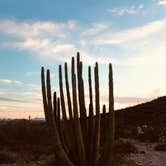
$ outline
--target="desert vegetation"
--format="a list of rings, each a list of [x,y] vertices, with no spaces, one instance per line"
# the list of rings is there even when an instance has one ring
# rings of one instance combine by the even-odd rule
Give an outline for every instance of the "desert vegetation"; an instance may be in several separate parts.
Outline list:
[[[50,72],[48,69],[45,76],[44,66],[41,70],[41,75],[43,103],[46,121],[42,120],[37,121],[30,118],[27,120],[0,120],[0,165],[12,166],[16,165],[27,166],[31,165],[38,166],[51,166],[55,165],[66,166],[80,166],[78,165],[87,166],[104,165],[113,166],[126,166],[130,165],[134,166],[143,165],[148,165],[151,163],[157,164],[162,166],[166,158],[166,127],[165,115],[166,105],[166,97],[161,97],[149,102],[120,110],[114,111],[113,82],[112,69],[112,65],[109,63],[108,89],[109,101],[109,105],[107,110],[106,105],[100,106],[100,95],[99,84],[98,63],[95,64],[94,73],[94,88],[92,83],[91,66],[88,67],[89,99],[89,107],[86,108],[85,103],[83,73],[83,66],[78,52],[76,64],[74,57],[72,58],[71,69],[71,85],[72,89],[70,90],[70,85],[68,79],[68,66],[66,62],[64,65],[64,71],[66,91],[67,97],[64,94],[62,66],[59,64],[59,87],[60,97],[55,90],[52,94],[51,87]],[[95,89],[94,93],[91,91]]]
[[[52,141],[49,139],[50,135],[46,124],[45,121],[25,120],[12,120],[10,121],[1,121],[0,124],[0,141],[1,139],[0,146],[0,164],[13,165],[24,165],[22,166],[35,165],[33,166],[39,165],[46,166],[46,165],[50,166],[55,165],[56,161],[55,162],[54,148],[52,145]],[[123,141],[123,139],[116,139],[114,145],[114,157],[112,161],[113,162],[115,166],[119,166],[125,163],[125,156],[131,153],[136,153],[136,149],[133,144],[128,141]],[[20,133],[22,134],[17,134]]]
[[[10,121],[2,120],[0,122],[0,165],[16,165],[29,166],[31,165],[38,166],[54,165],[55,161],[54,149],[52,144],[47,126],[44,120],[39,121],[33,120],[8,120]],[[153,157],[143,149],[139,149],[135,146],[139,143],[144,147],[153,145],[152,149],[156,156],[156,157],[161,153],[165,153],[165,142],[164,144],[166,134],[164,129],[165,127],[163,115],[159,118],[161,122],[163,117],[163,123],[152,123],[156,120],[154,119],[149,120],[149,125],[152,124],[154,125],[149,128],[153,128],[152,132],[147,132],[147,130],[144,130],[144,134],[140,136],[137,132],[137,126],[141,126],[141,123],[139,124],[136,122],[131,123],[131,119],[127,117],[126,111],[131,109],[130,108],[123,111],[123,118],[126,118],[125,122],[126,123],[122,122],[121,116],[116,114],[120,111],[115,111],[116,120],[115,127],[115,140],[114,157],[113,161],[115,166],[132,165],[140,165],[134,163],[136,162],[132,160],[128,160],[128,156],[132,155],[135,156],[144,156],[147,158],[153,159]],[[155,101],[156,105],[159,105],[161,99],[165,99],[165,98],[160,98]],[[142,124],[148,124],[146,120],[142,120]],[[151,108],[152,112],[156,112],[155,107]],[[150,102],[139,106],[141,107],[147,104],[151,105]],[[163,105],[166,105],[166,99],[163,103]],[[141,119],[141,116],[137,116],[137,119]],[[131,140],[138,140],[138,142],[134,142]],[[155,140],[154,142],[153,135],[155,135]],[[140,139],[141,136],[145,139]],[[101,117],[102,120],[102,114]]]
[[[93,104],[93,98],[91,74],[91,69],[90,65],[88,69],[89,83],[89,107],[87,110],[85,105],[84,88],[84,83],[82,75],[83,65],[80,59],[79,53],[77,53],[77,76],[75,69],[75,60],[72,56],[71,69],[72,91],[72,103],[71,100],[68,77],[68,72],[67,63],[64,64],[65,70],[65,78],[68,107],[66,107],[65,102],[63,89],[62,72],[62,68],[59,64],[59,85],[60,97],[57,97],[57,93],[55,91],[53,101],[52,103],[52,96],[50,78],[50,73],[48,69],[45,82],[45,76],[44,69],[42,66],[41,73],[42,90],[43,98],[43,103],[46,121],[50,134],[52,140],[52,144],[54,148],[55,158],[60,165],[71,166],[77,165],[78,166],[85,166],[108,165],[112,165],[113,153],[114,131],[114,110],[113,89],[112,66],[113,65],[109,64],[109,106],[107,116],[106,116],[106,107],[104,104],[103,106],[102,120],[101,118],[100,109],[99,84],[98,65],[97,62],[94,69],[95,95],[95,110]],[[60,121],[64,122],[62,126]],[[62,113],[62,121],[60,116]]]

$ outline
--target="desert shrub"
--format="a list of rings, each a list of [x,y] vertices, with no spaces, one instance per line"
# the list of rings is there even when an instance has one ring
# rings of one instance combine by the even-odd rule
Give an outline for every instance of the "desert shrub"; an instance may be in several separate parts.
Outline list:
[[[155,150],[160,151],[166,151],[166,143],[162,143],[164,144],[159,144],[154,147]]]
[[[159,140],[159,136],[160,134],[159,130],[149,125],[143,125],[141,126],[137,126],[137,138],[139,141],[146,142],[146,141],[151,142],[157,142]]]
[[[135,126],[130,125],[126,125],[124,126],[117,126],[115,131],[115,135],[117,139],[120,138],[135,138],[137,135],[137,130]]]
[[[137,153],[138,151],[136,147],[130,142],[122,139],[119,139],[115,141],[113,152],[113,164],[111,165],[118,166],[125,165],[126,161],[125,160],[126,154],[133,153]]]
[[[125,153],[123,154],[132,153],[137,153],[138,151],[134,144],[132,144],[132,143],[128,141],[124,141],[121,139],[119,139],[119,140],[115,142],[114,148],[114,152],[117,153],[122,153],[120,154]]]
[[[166,143],[166,127],[161,127],[160,130],[159,138],[159,142]]]
[[[0,164],[11,163],[15,162],[17,160],[17,156],[13,153],[12,152],[3,150],[4,151],[0,151]]]
[[[166,143],[166,135],[160,135],[159,140],[159,142]]]
[[[1,121],[0,128],[0,145],[46,145],[50,144],[50,140],[47,138],[49,138],[46,125],[44,122],[33,121],[23,120],[15,120],[13,121],[5,122],[4,125]]]

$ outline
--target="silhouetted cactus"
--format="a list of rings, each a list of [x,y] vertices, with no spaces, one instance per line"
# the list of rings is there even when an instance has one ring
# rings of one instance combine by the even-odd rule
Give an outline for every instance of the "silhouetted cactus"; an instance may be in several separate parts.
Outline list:
[[[68,105],[69,115],[69,119],[73,119],[73,115],[72,108],[71,99],[69,87],[68,76],[68,72],[67,63],[65,63],[65,76],[66,86],[66,90]]]
[[[41,75],[42,83],[42,87],[43,101],[45,114],[47,118],[48,129],[49,129],[52,140],[53,145],[55,154],[61,165],[74,166],[74,165],[69,158],[65,152],[62,146],[62,145],[57,128],[53,114],[52,105],[51,92],[50,77],[50,73],[48,69],[47,72],[47,80],[46,78],[47,85],[47,89],[45,86],[45,82],[44,69],[42,66]],[[46,92],[47,90],[47,94]]]
[[[62,76],[62,72],[61,65],[59,65],[59,83],[60,97],[61,102],[62,114],[63,120],[67,120],[66,110],[65,105],[64,97],[63,88]]]
[[[69,83],[68,78],[68,74],[67,63],[65,63],[65,78],[68,109],[66,109],[65,100],[63,91],[62,70],[61,64],[59,67],[59,81],[60,99],[55,91],[53,97],[53,103],[52,100],[50,78],[50,73],[47,69],[47,77],[45,81],[44,69],[42,66],[41,73],[42,92],[43,98],[43,104],[45,115],[46,120],[52,141],[56,158],[60,166],[103,166],[101,165],[110,166],[112,163],[112,159],[113,151],[112,153],[114,138],[114,109],[113,88],[112,67],[110,63],[109,68],[109,110],[107,114],[106,110],[106,106],[103,104],[103,112],[101,117],[100,110],[100,103],[99,84],[98,63],[96,63],[94,70],[95,96],[95,111],[94,113],[93,102],[92,84],[91,73],[91,68],[89,65],[88,71],[89,93],[89,111],[87,111],[85,103],[84,87],[84,83],[82,75],[83,65],[80,59],[79,53],[77,53],[77,82],[76,79],[75,62],[74,57],[72,57],[71,68],[72,98],[70,95]],[[61,120],[60,115],[63,115]]]
[[[94,156],[93,150],[94,148],[94,143],[93,145],[94,137],[94,126],[95,128],[94,124],[95,126],[94,121],[94,117],[93,102],[92,84],[91,75],[91,68],[89,65],[88,70],[88,74],[89,90],[89,100],[90,102],[89,107],[89,111],[88,126],[88,148],[89,146],[88,153],[89,151],[88,156],[89,156],[88,158],[88,162],[89,166],[93,166]]]
[[[98,64],[97,62],[94,69],[95,81],[95,107],[96,111],[95,124],[94,142],[94,165],[96,166],[99,159],[100,142],[100,105],[99,101],[100,103],[99,98],[99,83],[98,68]]]

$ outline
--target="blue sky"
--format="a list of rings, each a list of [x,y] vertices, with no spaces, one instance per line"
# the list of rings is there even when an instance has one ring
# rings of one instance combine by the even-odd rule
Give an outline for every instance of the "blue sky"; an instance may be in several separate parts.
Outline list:
[[[68,1],[64,0],[40,0],[33,1],[5,0],[1,0],[0,3],[0,100],[0,118],[17,118],[28,117],[29,113],[33,117],[39,117],[43,116],[43,111],[41,102],[40,81],[40,67],[44,66],[51,69],[53,86],[54,85],[53,89],[58,90],[57,68],[59,63],[70,62],[70,58],[75,55],[78,50],[81,54],[81,58],[84,62],[85,66],[84,75],[86,83],[84,84],[87,88],[87,66],[90,65],[94,66],[95,61],[98,61],[100,65],[100,75],[101,103],[107,103],[108,99],[107,89],[108,75],[108,63],[112,61],[114,73],[114,81],[115,107],[120,108],[137,104],[165,94],[166,92],[166,76],[165,78],[166,64],[166,0],[147,0],[146,2],[142,0],[135,1],[131,0],[120,1],[98,0],[88,0],[80,1],[72,0]],[[86,92],[87,100],[88,104],[88,92]]]

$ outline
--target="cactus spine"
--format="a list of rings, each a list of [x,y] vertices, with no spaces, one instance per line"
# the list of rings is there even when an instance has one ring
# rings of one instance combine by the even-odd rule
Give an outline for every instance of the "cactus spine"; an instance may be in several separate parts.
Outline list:
[[[77,73],[75,70],[75,60],[72,56],[71,70],[72,95],[70,95],[69,83],[68,78],[68,72],[67,63],[64,64],[66,91],[68,107],[65,106],[65,99],[63,90],[62,68],[59,64],[59,82],[60,98],[58,97],[56,92],[54,92],[53,97],[53,103],[52,100],[51,88],[50,79],[50,72],[51,71],[47,70],[46,81],[45,76],[44,67],[41,68],[41,80],[42,88],[43,104],[45,116],[48,127],[50,133],[55,154],[59,165],[66,166],[103,166],[101,165],[110,166],[112,163],[112,159],[113,151],[112,153],[114,138],[114,108],[113,89],[112,66],[110,63],[109,68],[109,110],[107,114],[106,110],[106,106],[103,104],[103,111],[101,117],[100,110],[99,78],[98,67],[98,63],[95,64],[94,73],[94,83],[95,91],[94,95],[95,103],[95,111],[94,113],[93,102],[92,82],[91,73],[91,66],[88,67],[89,96],[89,114],[85,104],[84,83],[82,75],[83,69],[83,65],[80,59],[80,55],[81,54],[77,53],[77,58],[76,65]],[[62,119],[60,118],[60,114],[62,114]]]

